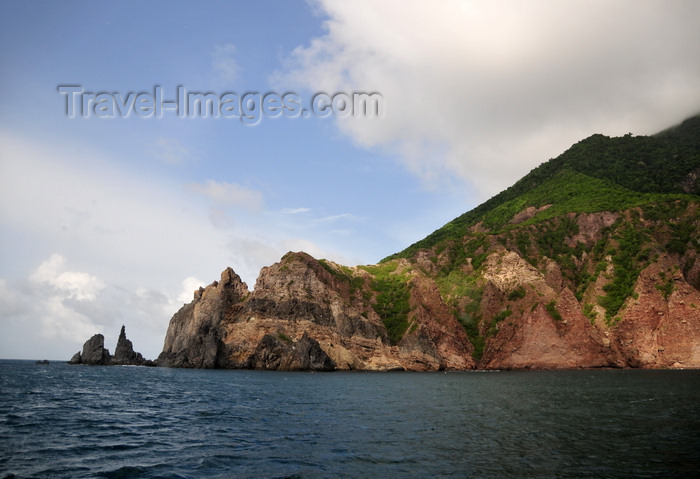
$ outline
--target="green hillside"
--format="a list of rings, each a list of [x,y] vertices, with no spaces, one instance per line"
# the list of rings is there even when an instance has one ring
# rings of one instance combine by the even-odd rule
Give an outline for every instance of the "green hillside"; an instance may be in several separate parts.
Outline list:
[[[652,214],[654,209],[666,210],[679,199],[683,202],[698,197],[700,186],[696,178],[700,173],[700,115],[690,118],[679,125],[652,136],[625,136],[612,138],[598,134],[578,142],[558,157],[543,163],[510,187],[472,210],[451,221],[425,238],[382,261],[398,258],[411,258],[418,250],[431,248],[441,243],[463,237],[477,224],[492,232],[508,229],[515,215],[529,207],[543,209],[522,224],[536,223],[569,213],[588,213],[600,211],[618,211],[641,205]]]

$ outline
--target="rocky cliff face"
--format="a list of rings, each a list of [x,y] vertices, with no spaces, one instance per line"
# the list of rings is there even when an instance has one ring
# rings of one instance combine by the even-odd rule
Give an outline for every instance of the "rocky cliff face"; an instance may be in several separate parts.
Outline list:
[[[280,262],[262,269],[252,293],[229,267],[222,273],[221,280],[195,292],[193,301],[173,316],[158,364],[176,367],[306,370],[354,369],[373,370],[400,370],[640,367],[647,368],[700,367],[700,294],[698,290],[697,239],[700,235],[696,205],[692,202],[671,221],[646,219],[643,212],[573,214],[506,232],[479,231],[458,241],[419,252],[410,259],[397,259],[378,265],[349,268],[300,253],[287,253]],[[534,212],[526,210],[516,218],[520,221]],[[686,231],[677,245],[679,225]]]
[[[249,295],[247,286],[230,267],[222,272],[220,280],[195,292],[193,301],[182,308],[171,320],[166,336],[163,350],[157,361],[160,366],[197,368],[224,368],[230,366],[223,340],[225,325],[230,319],[233,307]]]
[[[287,253],[280,262],[262,270],[252,293],[229,268],[216,283],[195,293],[194,301],[180,310],[171,321],[160,362],[170,366],[291,369],[464,369],[641,367],[645,368],[700,367],[700,203],[697,196],[700,167],[700,115],[656,135],[613,138],[597,134],[572,145],[567,151],[537,167],[507,189],[378,264],[351,268],[298,253]]]
[[[700,235],[697,205],[691,203],[677,217],[662,221],[645,219],[643,211],[633,210],[620,213],[573,214],[511,232],[486,235],[476,249],[450,272],[456,282],[443,282],[442,293],[446,302],[455,304],[457,314],[471,313],[471,322],[465,321],[472,342],[484,344],[477,358],[478,367],[490,369],[533,368],[537,369],[614,367],[669,368],[700,368],[700,293],[697,288],[696,251]],[[437,265],[448,262],[448,257],[475,240],[468,238],[431,257]],[[484,259],[477,269],[472,267],[474,259]],[[470,297],[477,298],[472,307],[463,300]],[[686,233],[677,235],[681,224]]]
[[[376,294],[371,288],[372,274],[364,270],[344,268],[329,262],[321,262],[304,253],[287,253],[279,263],[263,269],[250,295],[236,275],[236,282],[225,282],[223,276],[232,276],[230,268],[224,271],[221,281],[195,293],[193,302],[184,306],[171,320],[159,364],[178,367],[204,367],[289,369],[352,369],[375,370],[406,369],[416,370],[461,369],[473,367],[470,344],[463,330],[445,307],[433,285],[415,277],[406,281],[413,281],[411,300],[415,306],[408,329],[397,342],[393,342],[382,319],[373,306]],[[204,308],[200,305],[206,300],[210,306]]]

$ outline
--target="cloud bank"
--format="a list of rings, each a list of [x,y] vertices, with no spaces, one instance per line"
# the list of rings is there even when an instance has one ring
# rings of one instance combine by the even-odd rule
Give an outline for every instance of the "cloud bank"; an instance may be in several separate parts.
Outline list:
[[[303,238],[317,224],[317,216],[308,209],[286,209],[289,213],[266,210],[263,192],[231,182],[210,180],[182,183],[163,178],[154,179],[123,168],[102,150],[77,150],[71,146],[24,139],[0,130],[0,154],[4,174],[0,177],[0,221],[7,247],[3,250],[0,277],[0,353],[7,358],[36,358],[43,353],[49,359],[69,359],[89,337],[99,332],[106,336],[106,347],[114,349],[121,324],[125,324],[136,349],[151,359],[159,354],[169,319],[183,304],[191,301],[195,290],[215,280],[226,266],[231,266],[252,289],[260,269],[275,262],[287,251],[304,250],[316,256],[352,262],[330,248]],[[283,219],[293,215],[295,220],[286,225]]]
[[[475,189],[477,201],[497,193],[538,164],[561,153],[569,145],[596,132],[612,135],[652,133],[700,111],[700,56],[696,53],[700,40],[700,3],[687,1],[630,0],[610,2],[606,0],[513,2],[500,0],[427,2],[418,0],[358,1],[320,0],[313,5],[326,17],[326,34],[293,51],[284,69],[275,75],[274,82],[293,84],[312,91],[379,91],[385,99],[384,120],[339,120],[339,129],[361,146],[379,148],[398,154],[405,166],[434,187],[448,184]]]

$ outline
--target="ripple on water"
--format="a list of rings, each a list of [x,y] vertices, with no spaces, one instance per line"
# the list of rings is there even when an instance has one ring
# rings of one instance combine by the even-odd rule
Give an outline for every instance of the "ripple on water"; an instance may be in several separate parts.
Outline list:
[[[88,368],[54,364],[37,369],[33,363],[0,361],[0,478],[12,473],[20,477],[184,477],[453,477],[687,477],[700,470],[700,372],[586,371],[523,373],[386,374],[342,373],[323,375],[238,371],[198,371],[151,368]]]

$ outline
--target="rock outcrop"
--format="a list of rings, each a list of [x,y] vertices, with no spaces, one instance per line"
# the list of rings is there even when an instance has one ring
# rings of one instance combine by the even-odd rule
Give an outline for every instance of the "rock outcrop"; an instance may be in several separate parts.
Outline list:
[[[700,162],[700,115],[655,136],[611,138],[596,134],[578,143],[558,157],[539,166],[509,188],[405,249],[374,265],[347,267],[300,253],[288,253],[277,263],[262,269],[252,292],[229,267],[222,273],[221,280],[195,292],[193,301],[173,315],[158,364],[177,367],[217,368],[410,370],[473,369],[638,368],[700,368],[700,200],[695,196]]]
[[[246,285],[230,267],[221,273],[221,278],[205,288],[201,288],[194,293],[194,300],[175,314],[171,320],[166,336],[163,350],[157,361],[160,366],[194,368],[229,368],[229,360],[224,342],[225,326],[231,318],[234,306],[247,297],[249,293]]]
[[[82,350],[74,355],[69,362],[73,364],[100,365],[105,365],[109,364],[111,357],[109,350],[104,347],[104,336],[101,334],[95,334],[84,343]]]
[[[132,342],[126,338],[125,330],[125,326],[122,326],[115,351],[115,356],[110,355],[109,350],[104,347],[104,336],[101,334],[96,334],[84,343],[82,352],[78,352],[69,360],[69,364],[100,365],[125,365],[154,366],[155,362],[144,359],[140,353],[134,352]]]
[[[158,363],[164,366],[202,368],[238,368],[300,370],[358,369],[362,370],[523,369],[592,368],[700,368],[700,292],[693,286],[696,255],[662,253],[669,237],[667,227],[648,221],[640,224],[648,233],[635,233],[624,219],[633,218],[635,213],[605,213],[570,215],[544,223],[541,231],[562,230],[561,244],[550,246],[539,238],[541,230],[526,226],[518,240],[508,233],[479,237],[479,245],[457,244],[450,249],[421,251],[412,259],[396,259],[383,264],[350,268],[314,258],[305,253],[288,253],[276,264],[262,269],[252,293],[230,268],[225,269],[220,280],[195,292],[193,302],[182,307],[172,318]],[[635,270],[623,265],[615,250],[633,248]],[[694,204],[676,222],[699,228]],[[629,289],[624,296],[611,286],[627,280]],[[613,307],[607,297],[613,293],[623,298]],[[632,247],[623,243],[624,234],[634,238]],[[464,257],[460,264],[453,259],[461,253]],[[562,228],[574,224],[568,235]],[[554,257],[545,256],[542,244]]]
[[[134,351],[132,342],[126,338],[125,327],[126,326],[122,325],[114,355],[111,359],[110,364],[117,365],[140,365],[145,364],[146,361],[140,353]]]
[[[318,342],[310,337],[306,333],[298,340],[294,341],[283,335],[274,336],[267,333],[261,340],[245,364],[245,368],[256,369],[292,371],[331,371],[335,369],[335,364],[331,359],[321,348]]]
[[[376,278],[369,272],[358,268],[350,270],[330,262],[316,260],[305,253],[287,253],[280,262],[262,269],[253,292],[249,293],[245,284],[229,267],[222,274],[221,280],[195,292],[193,301],[173,316],[158,363],[163,366],[211,368],[299,369],[320,370],[338,369],[391,370],[401,369],[414,370],[467,369],[474,367],[470,344],[462,328],[443,303],[435,286],[411,275],[405,275],[396,280],[399,287],[404,288],[415,308],[405,319],[404,332],[401,337],[391,338],[386,326],[376,307],[378,292],[372,289]]]

